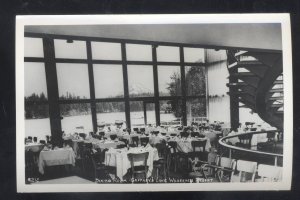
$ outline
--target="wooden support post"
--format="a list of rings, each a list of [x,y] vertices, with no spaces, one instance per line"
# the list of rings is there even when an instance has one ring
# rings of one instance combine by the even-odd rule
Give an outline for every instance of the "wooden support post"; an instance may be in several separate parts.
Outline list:
[[[153,67],[153,71],[154,89],[154,101],[155,107],[156,125],[159,126],[160,124],[160,111],[159,94],[158,78],[157,61],[157,54],[156,50],[157,46],[156,45],[152,45],[152,55]]]
[[[97,132],[97,116],[96,111],[95,94],[94,76],[93,70],[92,55],[91,41],[86,41],[87,54],[88,66],[89,84],[90,91],[90,95],[91,103],[90,101],[91,109],[92,118],[93,130],[95,132]]]
[[[54,41],[53,39],[45,37],[43,40],[44,53],[45,67],[46,78],[49,107],[50,126],[51,128],[52,143],[54,143],[54,145],[62,146],[63,141],[62,138],[61,118],[60,114],[59,99],[58,84],[56,66],[55,60]]]
[[[128,79],[128,73],[126,59],[127,61],[126,54],[126,46],[125,42],[122,42],[121,45],[122,60],[123,74],[123,78],[124,92],[125,106],[126,124],[128,129],[131,129],[130,112],[129,92]]]
[[[181,87],[182,103],[182,118],[183,126],[186,126],[187,124],[187,120],[186,103],[186,89],[185,72],[184,55],[184,50],[182,46],[180,46],[180,61],[181,77]]]

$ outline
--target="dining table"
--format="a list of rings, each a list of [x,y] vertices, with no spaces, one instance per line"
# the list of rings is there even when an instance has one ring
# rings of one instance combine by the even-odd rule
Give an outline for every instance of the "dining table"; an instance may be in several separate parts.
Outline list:
[[[140,147],[117,149],[111,148],[105,153],[105,157],[104,164],[107,166],[116,167],[116,176],[122,181],[124,176],[127,174],[129,168],[130,169],[131,168],[131,164],[129,158],[128,159],[128,154],[133,153],[142,153],[149,152],[147,163],[148,168],[147,177],[149,177],[152,175],[153,167],[153,162],[159,159],[158,153],[157,149],[151,146],[152,145],[146,145],[148,146],[144,147],[138,146]],[[144,159],[140,158],[142,159],[136,158],[138,159],[134,160],[134,165],[136,166],[143,165],[144,163]]]
[[[48,166],[66,165],[70,165],[75,166],[75,155],[73,149],[69,147],[65,148],[58,148],[51,150],[45,149],[40,152],[39,157],[38,165],[39,171],[42,174],[44,174],[45,167]]]

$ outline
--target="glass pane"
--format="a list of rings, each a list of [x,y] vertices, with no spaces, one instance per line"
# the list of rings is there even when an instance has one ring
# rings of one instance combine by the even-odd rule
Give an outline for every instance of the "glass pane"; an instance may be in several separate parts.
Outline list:
[[[189,125],[193,122],[197,122],[202,121],[202,118],[206,117],[206,99],[202,98],[196,98],[198,99],[187,100],[186,105],[187,112],[186,110],[187,116],[187,124]]]
[[[24,40],[24,56],[27,57],[44,57],[43,42],[42,38],[35,38],[25,37]]]
[[[54,41],[55,53],[55,57],[58,58],[63,58],[82,59],[86,59],[87,57],[86,47],[86,43],[85,41],[81,41],[67,40],[55,39]]]
[[[153,103],[147,103],[146,106],[146,124],[148,125],[152,125],[156,124],[155,108],[155,104]]]
[[[168,62],[180,62],[179,49],[179,47],[163,46],[158,46],[156,50],[157,50],[157,61]]]
[[[124,97],[123,76],[123,74],[122,65],[95,65],[93,66],[94,72],[95,93],[96,98],[109,98]]]
[[[83,99],[90,98],[89,81],[88,72],[88,68],[86,64],[73,64],[63,63],[59,63],[56,65],[58,82],[59,95],[60,99],[65,99],[69,100],[76,99]]]
[[[132,127],[142,126],[146,125],[145,124],[143,101],[131,101],[130,104],[130,109],[131,123]],[[146,105],[147,123],[148,124],[154,125],[156,124],[155,111],[155,107],[154,103],[147,103]]]
[[[127,60],[132,61],[152,61],[152,49],[151,45],[147,45],[131,44],[126,44],[126,54]]]
[[[190,66],[185,68],[186,78],[186,93],[188,96],[192,96],[205,95],[206,93],[206,85],[205,72],[205,68],[203,67],[194,66]]]
[[[153,72],[153,67],[149,65],[128,65],[128,75],[129,93],[130,97],[143,97],[152,96],[154,95],[154,91]]]
[[[96,104],[97,120],[97,124],[99,124],[102,122],[103,122],[111,124],[115,124],[116,121],[124,121],[123,126],[127,127],[126,126],[125,120],[126,122],[125,112],[125,103],[123,102],[104,102],[102,103],[98,103]]]
[[[200,48],[184,48],[184,60],[185,62],[189,62],[196,63],[194,62],[200,63],[204,63],[205,60],[203,59],[205,58],[204,49]]]
[[[159,95],[162,96],[177,96],[181,95],[181,77],[180,66],[158,66],[158,77],[159,91]]]
[[[60,107],[60,112],[63,119],[61,120],[62,130],[63,131],[67,134],[77,132],[88,133],[93,130],[92,120],[90,104],[86,103],[79,103],[77,104],[61,104]]]
[[[160,101],[160,119],[161,125],[181,125],[182,111],[182,104],[181,100],[167,100],[163,101]]]
[[[134,127],[139,126],[143,126],[145,124],[143,102],[141,101],[131,101],[130,104],[130,112],[131,126]]]
[[[38,101],[39,100],[47,100],[47,92],[46,77],[44,63],[39,63],[25,62],[24,70],[25,80],[25,99]]]
[[[91,43],[92,47],[92,55],[93,59],[112,60],[120,60],[122,59],[121,52],[121,44],[119,43],[98,42],[93,42]]]
[[[39,142],[39,140],[44,140],[46,139],[46,135],[51,135],[50,123],[49,114],[49,109],[48,105],[30,105],[26,103],[25,104],[25,137],[31,136],[33,137],[37,137]]]

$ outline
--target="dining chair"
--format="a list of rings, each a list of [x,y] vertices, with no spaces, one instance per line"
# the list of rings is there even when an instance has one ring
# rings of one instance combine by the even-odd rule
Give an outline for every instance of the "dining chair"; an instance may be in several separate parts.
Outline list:
[[[140,128],[140,132],[143,133],[145,133],[145,128]]]
[[[132,142],[131,142],[130,146],[133,147],[138,147],[139,139],[139,137],[137,136],[132,136],[131,139]]]
[[[46,143],[46,141],[44,140],[40,140],[39,143],[45,145]]]
[[[188,169],[189,167],[189,163],[191,163],[195,160],[207,160],[207,151],[206,153],[205,148],[207,141],[208,140],[195,140],[191,141],[191,144],[193,151],[188,153],[187,155],[188,157]]]
[[[239,142],[236,143],[236,146],[249,149],[251,148],[251,144],[252,136],[254,135],[250,134],[242,134],[244,135],[240,135],[238,136]]]
[[[117,138],[117,134],[111,134],[110,137],[111,140],[115,140]]]
[[[32,141],[32,136],[28,136],[28,139],[31,143]]]
[[[257,143],[257,149],[260,150],[264,150],[274,152],[276,148],[276,141],[275,136],[276,138],[276,132],[268,132],[267,135],[267,141],[265,142],[261,142]]]
[[[216,160],[216,164],[205,164],[201,166],[201,169],[203,174],[205,178],[212,178],[216,181],[221,182],[230,182],[232,176],[233,176],[236,166],[236,161],[237,160],[226,157],[223,157],[218,155]],[[208,174],[205,172],[207,171],[211,172]]]
[[[131,167],[130,170],[131,178],[134,179],[136,174],[144,174],[146,180],[147,178],[147,174],[148,170],[147,161],[149,156],[149,152],[145,152],[143,153],[129,153],[128,155],[128,159],[129,157]],[[137,160],[143,160],[143,164],[138,166],[135,165],[135,161]]]
[[[254,179],[256,174],[257,166],[257,162],[248,161],[244,160],[238,160],[236,166],[236,171],[238,172],[237,174],[233,173],[231,177],[231,182],[254,182]]]
[[[159,132],[160,131],[153,131],[152,134],[156,136],[158,136]]]
[[[112,178],[109,175],[108,167],[103,163],[103,155],[106,155],[100,150],[95,152],[91,151],[89,154],[89,157],[92,162],[93,167],[94,171],[94,180],[97,181],[99,179],[103,179],[108,180]]]
[[[141,146],[145,146],[144,147],[148,145],[149,141],[149,137],[142,137],[140,138]]]
[[[84,140],[86,138],[86,134],[84,133],[79,133],[79,136],[83,138]]]
[[[162,141],[164,142],[158,143],[155,146],[156,150],[157,148],[159,159],[156,161],[154,161],[153,166],[156,172],[156,179],[158,179],[161,172],[163,173],[163,178],[166,179],[169,174],[169,163],[170,159],[169,149],[167,146],[166,142]]]
[[[198,132],[191,132],[191,137],[199,137],[200,135],[200,133]]]
[[[37,137],[33,137],[34,144],[35,143],[37,143],[37,139],[38,141]]]
[[[138,132],[139,130],[139,128],[133,128],[134,133],[135,132]]]
[[[177,133],[171,133],[170,136],[172,137],[176,137],[177,135]]]
[[[257,174],[259,177],[255,179],[255,182],[277,182],[282,180],[282,167],[275,166],[262,164],[259,164],[258,167]]]
[[[170,160],[168,168],[169,170],[172,165],[174,168],[174,172],[177,172],[178,159],[178,155],[177,142],[175,141],[168,141],[167,145],[169,146],[169,155],[170,153],[169,158]]]

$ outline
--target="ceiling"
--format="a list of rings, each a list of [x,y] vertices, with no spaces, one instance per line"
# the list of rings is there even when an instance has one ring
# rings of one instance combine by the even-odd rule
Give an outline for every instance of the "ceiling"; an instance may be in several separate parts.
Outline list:
[[[250,24],[149,24],[133,25],[129,24],[115,25],[63,25],[25,26],[25,32],[44,33],[66,35],[99,37],[108,38],[128,39],[139,40],[181,43],[218,46],[262,49],[275,50],[282,50],[281,29],[281,25],[273,23],[272,24],[252,23]]]

